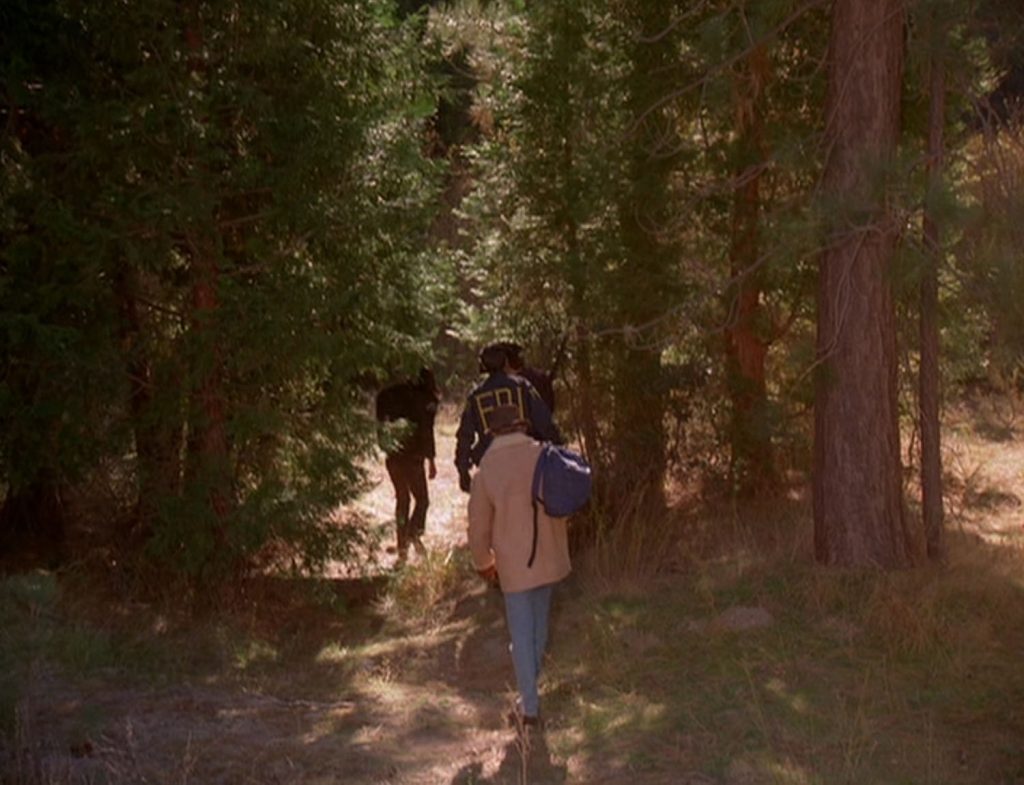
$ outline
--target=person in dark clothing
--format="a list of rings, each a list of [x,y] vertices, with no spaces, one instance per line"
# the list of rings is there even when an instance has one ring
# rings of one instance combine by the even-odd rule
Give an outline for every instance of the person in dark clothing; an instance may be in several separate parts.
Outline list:
[[[393,385],[380,391],[376,399],[376,418],[383,423],[404,421],[407,429],[397,444],[387,447],[385,464],[395,491],[398,565],[404,564],[410,545],[422,556],[426,551],[421,538],[425,531],[427,509],[429,505],[428,480],[436,478],[434,423],[440,397],[432,370],[423,367],[417,381]],[[416,501],[410,518],[409,512],[411,499]]]
[[[555,411],[554,372],[545,371],[535,367],[526,365],[522,354],[523,348],[520,344],[513,342],[504,342],[500,344],[506,352],[512,373],[525,379],[532,384],[553,415]]]
[[[521,418],[528,423],[528,434],[535,439],[561,444],[563,440],[552,419],[549,409],[536,390],[527,380],[512,373],[505,348],[500,344],[491,344],[480,353],[481,371],[488,373],[487,378],[470,393],[463,410],[457,434],[455,461],[461,490],[469,494],[471,483],[471,469],[479,463],[494,437],[492,424],[487,419],[499,407],[515,406],[521,414]]]

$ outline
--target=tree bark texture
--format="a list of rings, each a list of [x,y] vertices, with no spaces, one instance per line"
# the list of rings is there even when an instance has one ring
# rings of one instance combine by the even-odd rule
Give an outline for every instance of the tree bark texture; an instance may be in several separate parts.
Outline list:
[[[665,40],[638,40],[633,48],[628,84],[630,111],[641,119],[630,142],[629,182],[620,199],[619,212],[623,249],[626,257],[621,270],[620,318],[625,325],[644,324],[661,315],[665,301],[666,271],[670,263],[667,247],[657,230],[666,222],[665,210],[670,162],[663,147],[671,136],[672,122],[661,109],[652,110],[660,96],[660,82],[655,76],[671,63],[673,54]],[[642,502],[644,506],[664,507],[664,475],[667,462],[665,428],[666,394],[661,363],[661,351],[655,335],[642,334],[634,340],[627,331],[613,356],[614,394],[611,443],[615,446],[612,493],[618,505],[627,506]],[[665,5],[647,0],[631,9],[636,27],[647,38],[668,27],[671,18]]]
[[[219,319],[221,309],[219,297],[220,279],[221,239],[213,227],[217,223],[215,215],[210,215],[210,228],[199,227],[184,239],[190,265],[190,326],[193,344],[189,417],[187,480],[198,484],[204,491],[211,511],[219,526],[218,537],[224,538],[223,523],[232,507],[232,476],[227,429],[228,403],[224,388],[224,350],[221,344]],[[188,68],[200,81],[204,80],[207,68],[203,53],[204,43],[200,2],[191,0],[185,4],[184,37],[188,58]]]
[[[570,209],[565,208],[561,223],[568,252],[569,283],[572,289],[572,317],[575,323],[574,332],[574,362],[578,387],[578,395],[574,397],[569,407],[580,431],[584,452],[595,466],[601,466],[604,462],[594,398],[594,386],[592,362],[591,341],[585,326],[587,321],[586,300],[588,281],[587,265],[579,246],[578,227]],[[572,171],[573,164],[571,148],[567,140],[563,150],[563,159],[566,164],[566,172]]]
[[[763,46],[758,46],[740,66],[734,101],[740,161],[735,170],[736,184],[733,196],[730,249],[730,285],[726,293],[728,318],[726,332],[726,378],[731,401],[730,466],[734,484],[741,495],[751,495],[777,487],[771,455],[770,427],[766,419],[766,390],[765,365],[768,343],[758,330],[761,317],[762,274],[759,257],[761,167],[766,156],[761,102],[771,63]]]
[[[836,0],[832,11],[826,104],[826,159],[824,187],[831,211],[829,237],[819,263],[817,358],[813,492],[816,559],[827,565],[890,568],[912,564],[919,548],[910,532],[903,505],[897,398],[897,347],[894,308],[888,275],[899,230],[887,206],[885,182],[888,164],[896,149],[900,128],[900,105],[903,56],[903,10],[900,0]]]
[[[941,558],[943,547],[943,500],[940,419],[941,398],[939,365],[940,347],[938,305],[938,273],[941,257],[941,229],[934,213],[934,200],[941,186],[944,155],[945,75],[941,54],[933,54],[930,69],[930,104],[927,161],[927,189],[923,229],[925,264],[920,286],[920,351],[919,392],[921,443],[921,481],[923,518],[928,557],[934,559]]]
[[[206,488],[211,510],[217,519],[223,520],[231,510],[231,470],[227,426],[228,409],[223,387],[223,351],[217,335],[219,267],[213,251],[193,243],[194,253],[192,261],[192,328],[197,352],[193,372],[194,383],[190,430],[190,457],[192,464],[189,474],[191,479]]]
[[[566,246],[567,278],[572,294],[570,316],[574,323],[574,361],[579,394],[571,401],[570,408],[581,435],[584,452],[593,464],[601,465],[604,451],[601,443],[594,397],[594,386],[591,345],[591,339],[585,326],[588,322],[587,299],[590,277],[587,259],[580,249],[579,227],[572,208],[571,194],[568,187],[559,217],[562,239]],[[567,183],[572,183],[572,174],[577,167],[571,132],[566,131],[561,138],[562,176]],[[569,101],[568,90],[565,101]]]
[[[180,413],[180,379],[173,377],[145,345],[155,327],[145,323],[139,307],[141,285],[138,270],[125,264],[114,280],[114,294],[120,313],[120,343],[128,380],[129,410],[131,414],[136,452],[138,478],[137,495],[134,512],[127,531],[128,539],[140,543],[148,538],[154,518],[162,501],[181,493],[181,451],[183,440],[183,420]]]

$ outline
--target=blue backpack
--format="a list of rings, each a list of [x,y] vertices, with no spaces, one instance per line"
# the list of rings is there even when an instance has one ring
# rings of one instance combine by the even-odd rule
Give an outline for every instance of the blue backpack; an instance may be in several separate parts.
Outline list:
[[[590,466],[582,456],[565,447],[545,442],[538,457],[533,476],[531,497],[533,508],[533,537],[528,567],[532,567],[536,554],[538,531],[538,503],[542,503],[547,514],[553,517],[565,517],[578,511],[589,501],[592,491],[592,475]]]

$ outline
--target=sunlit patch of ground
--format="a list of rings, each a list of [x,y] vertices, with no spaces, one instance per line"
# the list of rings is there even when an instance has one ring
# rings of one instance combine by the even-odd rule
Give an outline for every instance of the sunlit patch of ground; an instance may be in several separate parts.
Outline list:
[[[944,480],[947,516],[947,527],[973,533],[989,542],[1020,547],[1024,544],[1024,402],[1012,397],[989,397],[977,399],[954,408],[947,413],[943,439]]]
[[[428,483],[429,504],[424,541],[428,548],[436,550],[448,550],[465,542],[467,496],[458,487],[458,477],[454,465],[455,437],[460,412],[453,404],[442,405],[435,424],[436,459],[437,477]],[[366,465],[372,488],[353,505],[354,510],[375,520],[389,522],[384,545],[393,547],[395,543],[394,525],[395,507],[394,491],[384,465],[384,457],[381,452],[378,460]],[[383,566],[393,565],[395,555],[381,553],[380,558]]]
[[[426,539],[432,554],[400,572],[388,571],[393,555],[381,555],[385,575],[333,585],[351,601],[341,613],[302,600],[286,579],[269,579],[247,596],[253,607],[188,625],[139,608],[131,630],[112,633],[70,613],[52,593],[0,592],[3,643],[24,645],[23,661],[39,662],[20,685],[23,748],[63,773],[48,781],[172,782],[321,785],[518,785],[526,783],[662,785],[851,785],[862,783],[965,785],[1024,782],[1024,714],[1018,706],[1024,685],[1016,654],[1024,648],[1020,494],[1024,496],[1024,421],[1010,402],[986,401],[950,413],[944,443],[951,559],[943,565],[883,574],[821,570],[812,566],[807,499],[709,510],[686,506],[668,540],[681,558],[665,559],[666,573],[638,578],[623,567],[624,555],[614,547],[592,565],[616,580],[578,574],[558,591],[543,692],[547,726],[524,746],[506,723],[513,682],[500,594],[476,580],[461,551],[447,555],[464,541],[465,504],[452,463],[457,412],[448,408],[438,420],[438,478],[432,482]],[[368,466],[378,482],[351,510],[378,521],[392,518],[393,495],[381,462]],[[725,624],[739,613],[766,620],[755,627]]]

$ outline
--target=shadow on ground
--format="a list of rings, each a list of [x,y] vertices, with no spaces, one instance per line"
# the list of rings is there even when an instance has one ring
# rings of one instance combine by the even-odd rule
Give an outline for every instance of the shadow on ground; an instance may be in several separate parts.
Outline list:
[[[556,763],[553,759],[543,730],[531,731],[517,737],[506,745],[498,769],[489,775],[485,773],[483,764],[479,761],[473,761],[463,766],[451,781],[451,785],[519,785],[524,782],[533,783],[537,785],[559,785],[567,781],[567,767]]]

